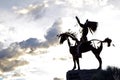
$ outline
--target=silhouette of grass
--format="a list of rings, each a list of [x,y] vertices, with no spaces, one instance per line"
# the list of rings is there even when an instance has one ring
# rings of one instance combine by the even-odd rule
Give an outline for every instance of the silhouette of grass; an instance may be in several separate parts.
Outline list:
[[[106,70],[102,70],[100,71],[92,77],[92,80],[120,80],[120,69],[116,67],[111,67],[109,66]]]

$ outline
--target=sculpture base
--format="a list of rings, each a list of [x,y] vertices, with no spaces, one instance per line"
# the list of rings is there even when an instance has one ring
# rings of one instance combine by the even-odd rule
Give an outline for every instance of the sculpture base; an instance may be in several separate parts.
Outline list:
[[[65,80],[91,80],[94,75],[99,71],[101,70],[91,69],[93,70],[71,70],[67,72],[66,77],[67,79]]]

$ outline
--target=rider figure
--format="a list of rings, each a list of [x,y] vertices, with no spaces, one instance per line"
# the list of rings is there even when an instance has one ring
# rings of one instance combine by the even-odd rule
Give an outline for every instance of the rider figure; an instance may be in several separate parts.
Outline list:
[[[80,53],[79,55],[79,46],[82,45],[80,44],[85,42],[88,41],[87,37],[88,31],[88,27],[90,29],[91,33],[93,33],[91,32],[96,30],[97,25],[97,22],[92,23],[93,24],[95,23],[95,25],[89,25],[88,22],[89,22],[87,18],[86,22],[83,24],[81,24],[79,19],[76,15],[75,19],[76,18],[78,23],[82,29],[82,37],[80,38],[80,42],[77,47],[77,53],[79,57],[82,57]],[[93,28],[95,29],[89,27],[92,26],[96,26],[96,27]],[[93,29],[94,30],[92,30],[92,29]]]

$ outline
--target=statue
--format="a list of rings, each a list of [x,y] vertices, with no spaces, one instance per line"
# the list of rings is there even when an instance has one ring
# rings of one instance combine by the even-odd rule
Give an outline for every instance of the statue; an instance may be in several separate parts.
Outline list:
[[[109,38],[105,38],[102,42],[102,40],[95,39],[89,40],[87,38],[88,30],[90,30],[90,31],[93,35],[93,31],[94,33],[97,29],[97,27],[98,23],[96,22],[86,20],[85,24],[81,24],[80,21],[77,16],[75,17],[77,21],[80,26],[81,28],[82,26],[82,35],[79,41],[78,39],[77,39],[75,34],[70,32],[67,32],[59,34],[58,36],[60,39],[60,44],[63,44],[65,40],[67,40],[69,48],[70,53],[71,53],[73,58],[74,66],[72,70],[75,70],[76,68],[76,62],[78,66],[78,70],[80,69],[79,60],[79,58],[82,58],[81,54],[89,51],[93,51],[92,52],[95,56],[99,62],[99,66],[98,69],[101,69],[102,67],[102,60],[100,56],[100,54],[103,48],[103,43],[107,43],[108,45],[106,46],[110,47],[112,40]],[[77,43],[73,46],[72,46],[70,41],[69,38],[70,38],[76,42]],[[96,43],[98,44],[93,44]]]
[[[67,40],[69,48],[70,53],[71,53],[73,58],[74,66],[72,70],[75,70],[76,66],[76,62],[78,66],[78,70],[80,70],[79,62],[79,58],[82,58],[78,56],[77,49],[79,45],[79,55],[80,55],[85,52],[90,51],[92,51],[95,56],[99,62],[99,66],[98,69],[101,69],[102,67],[102,60],[100,56],[100,54],[103,48],[103,43],[107,43],[108,45],[106,46],[110,47],[112,40],[108,38],[106,38],[102,41],[103,40],[94,39],[84,42],[80,44],[78,43],[80,42],[76,37],[74,33],[66,32],[65,33],[61,33],[61,34],[57,36],[60,38],[60,44],[63,44],[65,40]],[[69,38],[70,38],[75,41],[76,41],[76,45],[72,46],[70,41]],[[93,43],[96,42],[100,44],[96,49],[97,44],[95,45],[96,44],[91,44]]]

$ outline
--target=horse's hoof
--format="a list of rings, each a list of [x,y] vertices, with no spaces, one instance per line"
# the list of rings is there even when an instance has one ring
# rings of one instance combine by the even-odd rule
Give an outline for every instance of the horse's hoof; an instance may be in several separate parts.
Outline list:
[[[77,68],[75,67],[74,66],[72,70],[75,70]]]
[[[80,68],[77,69],[80,70]]]
[[[97,70],[101,70],[103,68],[100,67],[98,68],[97,69]]]
[[[74,68],[71,70],[76,70]]]

